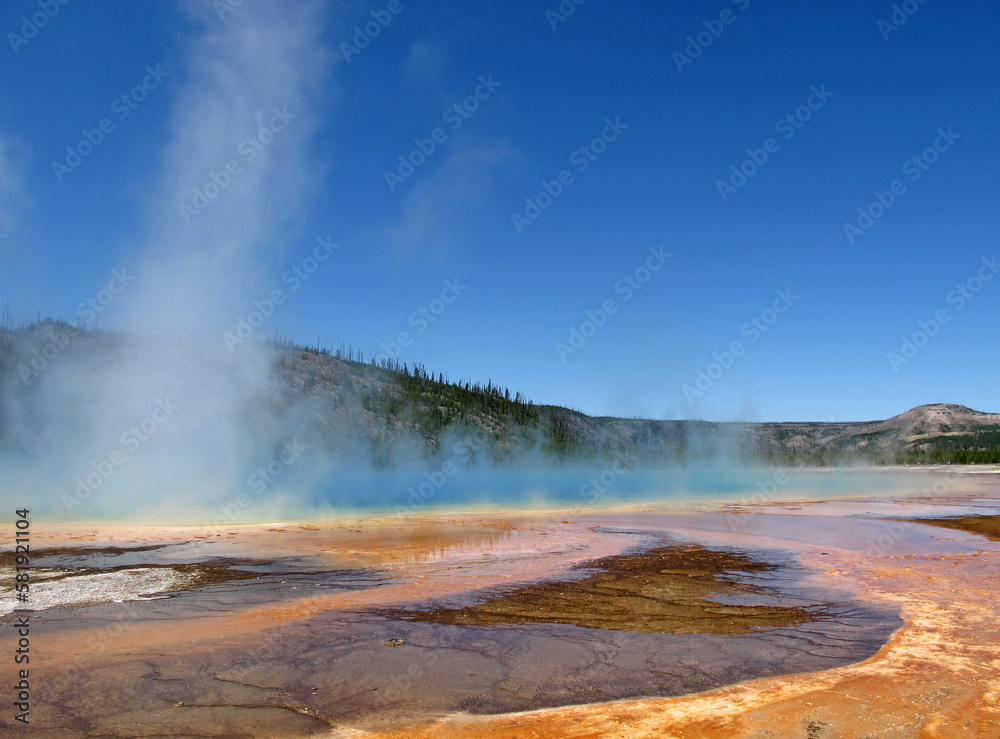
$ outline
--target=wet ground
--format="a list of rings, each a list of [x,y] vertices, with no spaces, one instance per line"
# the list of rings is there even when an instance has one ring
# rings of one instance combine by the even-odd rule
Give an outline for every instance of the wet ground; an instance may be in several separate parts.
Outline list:
[[[1000,736],[1000,545],[975,532],[999,504],[996,483],[985,481],[974,495],[710,508],[632,508],[573,515],[445,516],[342,523],[241,527],[216,537],[196,530],[39,532],[32,561],[54,586],[75,581],[83,585],[32,614],[32,724],[38,736],[129,736],[662,737],[810,737]],[[159,591],[138,593],[111,586],[95,601],[91,578],[169,571],[178,579]],[[915,514],[962,522],[963,531],[904,520]],[[14,650],[13,634],[0,630],[0,652]],[[16,731],[7,712],[0,714],[0,733]],[[0,663],[0,685],[14,677],[9,664]]]

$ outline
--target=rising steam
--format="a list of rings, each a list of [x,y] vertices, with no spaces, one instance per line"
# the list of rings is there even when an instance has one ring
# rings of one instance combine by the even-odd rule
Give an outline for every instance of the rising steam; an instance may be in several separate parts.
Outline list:
[[[103,318],[129,332],[75,331],[50,322],[14,336],[1,331],[0,360],[11,362],[1,397],[0,500],[9,510],[27,506],[51,519],[78,521],[112,518],[221,527],[238,522],[313,515],[340,516],[349,508],[421,514],[437,507],[472,507],[478,504],[583,506],[627,500],[749,496],[762,481],[772,499],[784,494],[771,472],[746,470],[723,451],[707,463],[672,469],[643,468],[626,454],[590,462],[563,460],[556,466],[528,443],[518,461],[495,465],[488,458],[489,436],[480,428],[453,429],[438,439],[438,454],[428,458],[422,440],[398,434],[392,439],[392,465],[373,470],[371,450],[357,435],[363,402],[347,383],[330,383],[326,397],[336,397],[343,414],[324,414],[304,388],[286,385],[287,377],[317,377],[308,357],[290,358],[263,339],[226,341],[256,302],[280,285],[274,273],[283,256],[280,246],[302,236],[294,227],[320,173],[313,145],[330,58],[320,39],[324,18],[318,2],[275,3],[246,0],[220,18],[211,3],[189,0],[184,6],[191,25],[190,41],[178,63],[169,65],[173,108],[158,171],[146,186],[145,238],[126,252],[111,281],[94,292]],[[298,374],[282,376],[274,367],[291,362]],[[90,328],[95,312],[82,311],[83,328]],[[700,441],[692,430],[688,440],[696,453]]]
[[[77,519],[143,514],[189,521],[246,486],[249,471],[267,464],[295,434],[279,427],[288,419],[274,417],[263,434],[254,417],[266,413],[273,394],[272,355],[262,342],[248,342],[230,350],[221,339],[273,279],[265,270],[276,261],[317,176],[311,142],[319,116],[320,90],[329,65],[326,51],[319,38],[324,22],[319,2],[244,2],[220,18],[212,4],[190,0],[182,6],[191,25],[190,41],[176,64],[164,63],[173,78],[174,100],[159,170],[148,186],[145,243],[125,250],[124,280],[110,285],[112,301],[101,305],[105,319],[132,331],[114,340],[111,351],[93,351],[102,335],[36,331],[33,346],[20,347],[20,372],[14,372],[4,392],[8,453],[3,459],[5,505],[29,505]]]

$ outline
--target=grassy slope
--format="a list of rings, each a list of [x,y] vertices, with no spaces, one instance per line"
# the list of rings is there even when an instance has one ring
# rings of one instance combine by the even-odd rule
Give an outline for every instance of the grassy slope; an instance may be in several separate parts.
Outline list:
[[[277,389],[268,406],[256,412],[261,424],[267,415],[304,402],[314,413],[305,420],[310,432],[332,450],[343,449],[360,441],[370,447],[375,464],[391,463],[393,447],[403,440],[417,440],[430,455],[441,450],[448,433],[458,438],[475,434],[488,437],[486,452],[498,458],[534,449],[554,459],[571,455],[606,458],[621,456],[637,461],[671,462],[724,452],[778,463],[833,464],[849,456],[879,463],[920,463],[925,462],[1000,463],[1000,425],[959,406],[925,406],[885,421],[854,423],[777,423],[749,424],[592,417],[568,408],[533,403],[490,382],[483,384],[447,382],[434,373],[408,368],[406,372],[336,357],[323,350],[281,345],[274,368]],[[64,324],[45,322],[12,332],[0,330],[0,378],[8,392],[19,393],[30,400],[30,388],[20,381],[17,371],[28,345],[43,335],[70,328]],[[103,332],[83,331],[63,353],[93,359],[120,347],[120,335]],[[0,444],[4,439],[4,415],[0,405]]]

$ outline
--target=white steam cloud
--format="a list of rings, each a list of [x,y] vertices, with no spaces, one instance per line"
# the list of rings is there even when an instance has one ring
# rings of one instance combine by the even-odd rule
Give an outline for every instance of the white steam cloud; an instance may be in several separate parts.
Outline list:
[[[728,452],[740,449],[739,430],[709,434],[697,424],[687,430],[686,443],[693,458],[711,461],[685,468],[643,467],[628,456],[553,460],[541,451],[544,431],[538,428],[515,457],[489,460],[494,440],[479,422],[449,426],[437,441],[439,455],[430,458],[405,405],[390,415],[395,400],[372,378],[312,352],[280,353],[262,340],[230,344],[223,339],[275,287],[284,245],[300,236],[296,224],[320,173],[312,141],[320,120],[331,57],[321,41],[324,8],[317,2],[273,3],[266,0],[245,0],[219,19],[211,2],[189,0],[190,40],[178,63],[161,63],[175,98],[160,168],[148,185],[146,238],[111,269],[121,269],[93,298],[110,324],[130,328],[126,335],[73,331],[53,322],[20,332],[0,331],[0,446],[0,502],[8,511],[28,507],[43,519],[81,521],[113,518],[211,526],[305,515],[332,516],[363,508],[407,514],[484,504],[578,506],[636,500],[735,495],[763,484],[780,496],[771,473],[745,469]],[[400,224],[380,231],[379,239],[400,244],[429,239],[457,203],[487,190],[491,172],[514,156],[507,146],[473,147],[456,143],[435,175],[412,188]],[[9,160],[0,138],[0,168]],[[10,181],[0,169],[0,196]],[[634,440],[638,448],[646,437],[639,429]]]
[[[293,224],[312,182],[316,177],[311,140],[320,119],[316,111],[329,58],[318,37],[322,27],[321,8],[317,2],[271,3],[260,0],[243,3],[220,21],[209,3],[192,1],[185,3],[196,27],[196,37],[188,49],[163,157],[161,178],[150,204],[150,235],[142,268],[143,277],[128,301],[130,318],[143,330],[189,331],[193,328],[224,329],[221,319],[234,315],[251,296],[248,292],[261,278],[262,256],[272,253]]]
[[[317,107],[330,59],[319,37],[325,20],[319,2],[274,3],[248,0],[220,19],[210,3],[191,0],[182,4],[191,24],[190,39],[178,64],[161,64],[171,76],[175,97],[159,172],[149,188],[146,243],[126,253],[125,279],[114,283],[105,313],[133,331],[126,337],[66,334],[57,328],[36,332],[36,345],[21,353],[21,370],[11,376],[3,395],[7,453],[0,460],[4,505],[46,509],[51,516],[80,520],[108,517],[156,516],[159,521],[204,519],[211,507],[246,487],[249,471],[267,465],[295,435],[294,411],[277,409],[271,353],[260,343],[248,342],[230,351],[221,336],[274,279],[265,269],[280,261],[282,244],[295,232],[295,220],[317,177],[312,141],[319,117]],[[107,340],[111,351],[95,345]]]

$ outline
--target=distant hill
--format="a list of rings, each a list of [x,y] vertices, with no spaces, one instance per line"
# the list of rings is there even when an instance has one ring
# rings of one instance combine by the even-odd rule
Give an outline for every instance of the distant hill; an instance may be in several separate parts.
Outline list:
[[[930,404],[917,407],[884,421],[841,423],[765,423],[757,425],[757,451],[764,455],[822,455],[853,454],[884,461],[901,462],[973,462],[994,463],[1000,460],[1000,414],[983,413],[956,404]]]
[[[365,361],[352,350],[335,351],[273,343],[273,388],[263,407],[258,403],[248,417],[264,429],[269,418],[296,406],[310,409],[302,428],[331,453],[366,446],[374,465],[391,465],[400,444],[416,445],[427,455],[438,454],[451,439],[478,438],[477,452],[498,460],[538,453],[555,462],[572,457],[599,458],[624,457],[632,461],[661,464],[680,463],[719,455],[784,464],[822,465],[850,461],[884,464],[948,462],[963,463],[1000,463],[1000,414],[986,414],[959,405],[939,404],[921,406],[886,420],[842,423],[725,423],[593,417],[568,408],[539,404],[492,382],[450,381],[441,373],[428,372],[425,367]],[[20,329],[0,331],[0,444],[11,440],[4,406],[15,395],[30,408],[35,386],[21,377],[41,346],[74,329],[52,320]],[[52,359],[52,363],[82,361],[91,366],[112,361],[127,337],[113,332],[81,331]]]

